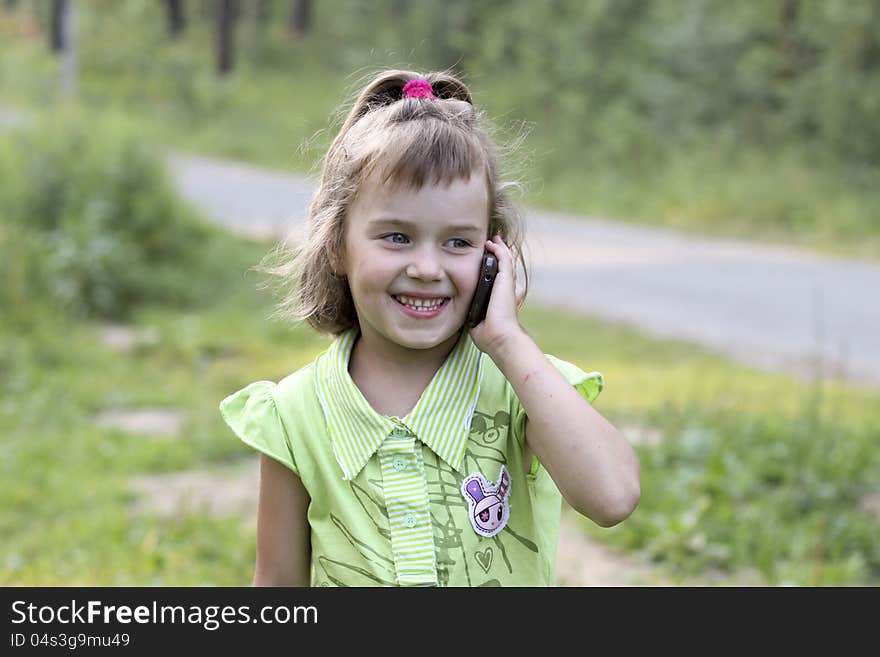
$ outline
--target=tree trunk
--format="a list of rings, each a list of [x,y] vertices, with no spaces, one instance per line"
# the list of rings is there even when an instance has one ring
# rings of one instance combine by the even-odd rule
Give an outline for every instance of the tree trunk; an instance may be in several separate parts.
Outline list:
[[[300,37],[305,36],[310,32],[311,26],[311,0],[294,0],[290,20],[290,28],[293,33]]]
[[[866,23],[865,28],[862,33],[862,41],[859,51],[859,64],[862,71],[868,73],[876,70],[878,63],[880,63],[880,36],[878,36],[877,26],[880,25],[880,8],[875,1],[871,6],[871,13]]]
[[[65,15],[68,9],[68,0],[52,0],[51,10],[50,29],[49,33],[50,39],[50,47],[53,52],[60,52],[64,50],[66,44],[64,38],[63,24]]]
[[[217,27],[217,71],[219,75],[224,76],[233,70],[234,65],[233,38],[235,9],[234,6],[234,0],[219,0],[218,4]]]
[[[797,38],[796,32],[800,7],[799,0],[782,0],[780,7],[780,51],[781,63],[780,72],[782,77],[787,79],[792,78],[797,74],[798,67]]]
[[[75,5],[74,0],[65,0],[63,10],[60,17],[60,30],[63,47],[61,54],[60,83],[60,94],[62,98],[71,98],[76,95],[77,85],[77,58],[75,20]]]
[[[186,26],[186,18],[183,0],[166,0],[167,17],[168,23],[169,36],[173,39],[178,39],[184,31]]]
[[[408,0],[395,0],[391,6],[391,13],[393,18],[397,20],[405,19],[409,13],[409,4]]]
[[[272,3],[267,0],[255,0],[256,4],[255,10],[258,33],[263,34],[265,33],[271,20],[272,8]]]

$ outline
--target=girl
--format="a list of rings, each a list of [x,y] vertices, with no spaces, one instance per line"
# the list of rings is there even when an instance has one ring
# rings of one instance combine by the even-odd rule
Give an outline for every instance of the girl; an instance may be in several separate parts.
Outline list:
[[[498,154],[465,85],[453,75],[390,70],[377,76],[361,93],[325,157],[322,179],[309,209],[308,235],[286,265],[268,270],[293,282],[282,308],[336,339],[313,362],[279,382],[257,381],[221,401],[221,414],[240,439],[262,453],[255,585],[455,585],[553,585],[562,497],[576,510],[606,528],[620,522],[632,513],[640,496],[640,467],[635,453],[623,436],[590,405],[604,385],[601,377],[543,353],[518,323],[516,286],[516,262],[524,264],[518,216],[499,174]],[[473,328],[465,324],[485,251],[497,257],[498,270],[485,319]]]

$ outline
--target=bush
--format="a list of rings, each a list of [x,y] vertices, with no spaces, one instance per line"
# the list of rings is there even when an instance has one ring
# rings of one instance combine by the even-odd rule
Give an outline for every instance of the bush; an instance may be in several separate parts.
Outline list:
[[[30,306],[49,305],[73,317],[125,318],[136,305],[147,302],[186,304],[201,297],[217,266],[206,257],[212,242],[220,238],[216,230],[198,221],[176,198],[159,154],[143,142],[132,125],[115,115],[87,115],[76,111],[53,115],[51,123],[39,121],[23,131],[12,133],[0,147],[0,272],[5,282],[0,297],[5,307],[15,308],[20,319],[26,316]]]

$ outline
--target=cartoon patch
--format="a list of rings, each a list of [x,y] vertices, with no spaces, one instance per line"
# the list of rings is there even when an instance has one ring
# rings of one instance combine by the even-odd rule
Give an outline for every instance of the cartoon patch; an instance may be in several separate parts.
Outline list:
[[[510,478],[506,469],[502,464],[497,486],[493,486],[478,472],[470,475],[462,481],[461,491],[469,505],[470,519],[475,532],[484,537],[491,537],[497,535],[506,525],[510,514],[509,504]]]

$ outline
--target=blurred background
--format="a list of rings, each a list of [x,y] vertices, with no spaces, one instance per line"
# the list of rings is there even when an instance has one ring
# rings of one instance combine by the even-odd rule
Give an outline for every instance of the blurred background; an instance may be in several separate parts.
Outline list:
[[[0,478],[0,585],[248,585],[254,573],[257,460],[223,423],[216,407],[222,398],[256,379],[278,380],[313,359],[328,343],[307,329],[270,319],[274,300],[252,268],[303,213],[322,157],[356,92],[381,67],[454,71],[465,79],[508,151],[508,175],[524,184],[522,198],[546,246],[565,232],[546,218],[566,217],[568,274],[610,253],[570,226],[620,231],[613,279],[647,271],[626,244],[673,234],[683,253],[734,243],[748,255],[732,262],[828,262],[841,294],[880,277],[880,2],[875,0],[773,0],[733,3],[716,0],[485,0],[0,0]],[[537,253],[534,290],[521,319],[543,350],[605,375],[607,387],[595,405],[635,443],[642,462],[642,502],[620,526],[605,530],[565,510],[558,577],[560,585],[877,585],[880,579],[880,371],[872,365],[857,379],[823,367],[760,366],[670,323],[662,331],[598,307],[578,307],[546,293],[553,274]],[[876,334],[877,288],[867,284],[851,302],[874,313],[838,319]],[[760,333],[783,344],[787,334],[767,320]],[[877,357],[852,348],[852,363]],[[574,283],[590,297],[587,277]],[[822,324],[805,329],[819,341]]]

